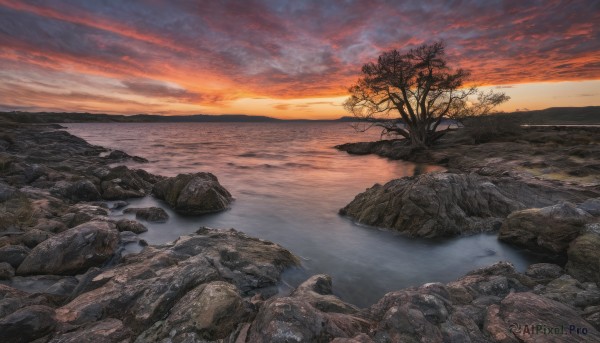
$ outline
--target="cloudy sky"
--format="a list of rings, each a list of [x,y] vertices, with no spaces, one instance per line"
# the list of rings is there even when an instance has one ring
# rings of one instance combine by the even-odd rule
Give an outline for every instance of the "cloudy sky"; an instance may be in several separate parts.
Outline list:
[[[0,0],[0,110],[49,111],[81,111],[110,113],[207,114],[239,113],[290,118],[331,118],[347,115],[340,105],[347,96],[347,89],[359,76],[361,65],[376,58],[384,49],[405,49],[442,39],[446,42],[451,65],[472,70],[473,82],[506,92],[513,99],[502,108],[508,111],[522,108],[537,109],[555,106],[583,106],[600,104],[600,0],[564,1],[497,1],[493,0],[419,1],[359,1],[241,0],[237,1],[147,0],[143,1],[99,0],[56,0],[22,1]]]

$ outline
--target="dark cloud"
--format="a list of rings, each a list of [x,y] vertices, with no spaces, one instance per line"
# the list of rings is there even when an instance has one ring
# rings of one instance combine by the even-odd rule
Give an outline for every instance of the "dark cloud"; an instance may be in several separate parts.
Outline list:
[[[252,98],[261,97],[289,98],[342,95],[359,74],[361,65],[375,58],[383,50],[394,48],[405,49],[443,38],[447,42],[449,59],[457,66],[471,69],[476,83],[497,85],[529,82],[600,79],[600,1],[481,1],[477,0],[433,1],[281,1],[277,0],[219,1],[99,1],[65,0],[30,1],[0,0],[0,62],[18,64],[15,74],[32,67],[112,78],[118,83],[103,90],[119,90],[144,97],[165,99],[177,103],[216,104],[242,97]]]

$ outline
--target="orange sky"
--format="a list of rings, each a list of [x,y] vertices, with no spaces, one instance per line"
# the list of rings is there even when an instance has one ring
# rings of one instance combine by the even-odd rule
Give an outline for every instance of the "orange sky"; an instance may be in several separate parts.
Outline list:
[[[25,1],[0,0],[0,110],[45,111],[79,111],[126,114],[141,113],[164,114],[240,114],[265,115],[283,118],[335,118],[346,115],[341,105],[347,95],[346,90],[359,76],[361,65],[374,59],[385,49],[406,49],[435,40],[446,40],[450,65],[471,69],[475,82],[506,92],[513,99],[501,108],[507,111],[524,108],[535,109],[557,106],[577,106],[600,105],[600,32],[595,24],[600,22],[600,4],[594,1],[545,1],[535,6],[526,1],[492,4],[488,1],[454,1],[451,6],[438,2],[409,1],[393,5],[386,1],[324,2],[298,1],[150,1],[124,1],[106,2],[73,0]]]

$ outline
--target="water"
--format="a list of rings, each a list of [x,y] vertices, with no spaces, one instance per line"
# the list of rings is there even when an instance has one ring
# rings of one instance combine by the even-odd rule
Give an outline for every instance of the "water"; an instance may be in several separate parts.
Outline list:
[[[361,226],[337,214],[357,194],[376,183],[384,183],[392,179],[419,173],[439,171],[440,167],[389,160],[375,156],[353,156],[332,148],[335,144],[379,139],[377,132],[357,133],[347,124],[339,123],[95,123],[91,124],[68,124],[68,131],[92,143],[148,158],[149,164],[130,164],[153,173],[169,176],[200,171],[213,172],[236,199],[228,211],[200,217],[185,217],[176,214],[159,201],[151,197],[129,201],[132,206],[164,206],[171,218],[164,224],[145,223],[150,230],[140,236],[151,244],[168,242],[205,226],[220,228],[235,228],[250,235],[277,242],[302,258],[304,271],[287,273],[285,281],[293,286],[315,273],[327,273],[333,277],[335,295],[359,306],[368,306],[390,291],[434,281],[448,282],[475,268],[503,260],[511,261],[521,271],[535,258],[498,242],[495,235],[484,234],[455,239],[434,241],[408,238],[393,232]],[[123,216],[119,211],[114,216]]]

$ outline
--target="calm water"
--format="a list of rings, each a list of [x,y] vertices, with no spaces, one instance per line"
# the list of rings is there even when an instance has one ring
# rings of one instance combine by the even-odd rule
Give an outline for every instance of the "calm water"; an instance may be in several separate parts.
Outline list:
[[[336,144],[377,139],[377,133],[357,133],[346,123],[184,123],[162,124],[115,123],[111,124],[68,124],[68,131],[93,143],[147,158],[151,163],[134,165],[153,173],[170,176],[185,173],[204,171],[214,173],[236,199],[229,211],[201,217],[183,217],[167,209],[171,217],[165,224],[147,224],[149,231],[141,236],[151,244],[168,242],[204,226],[219,228],[235,228],[251,235],[279,243],[303,259],[303,271],[287,274],[285,281],[293,287],[311,274],[326,273],[333,277],[335,293],[345,300],[361,306],[368,306],[389,291],[433,281],[448,282],[475,268],[508,259],[522,270],[533,261],[532,257],[498,242],[495,235],[481,235],[442,241],[411,239],[388,231],[360,226],[336,213],[357,195],[375,183],[384,183],[392,179],[441,169],[437,167],[383,159],[375,156],[352,156],[331,148]],[[159,201],[149,197],[130,201],[132,206],[165,206]],[[117,211],[114,216],[123,216]]]

